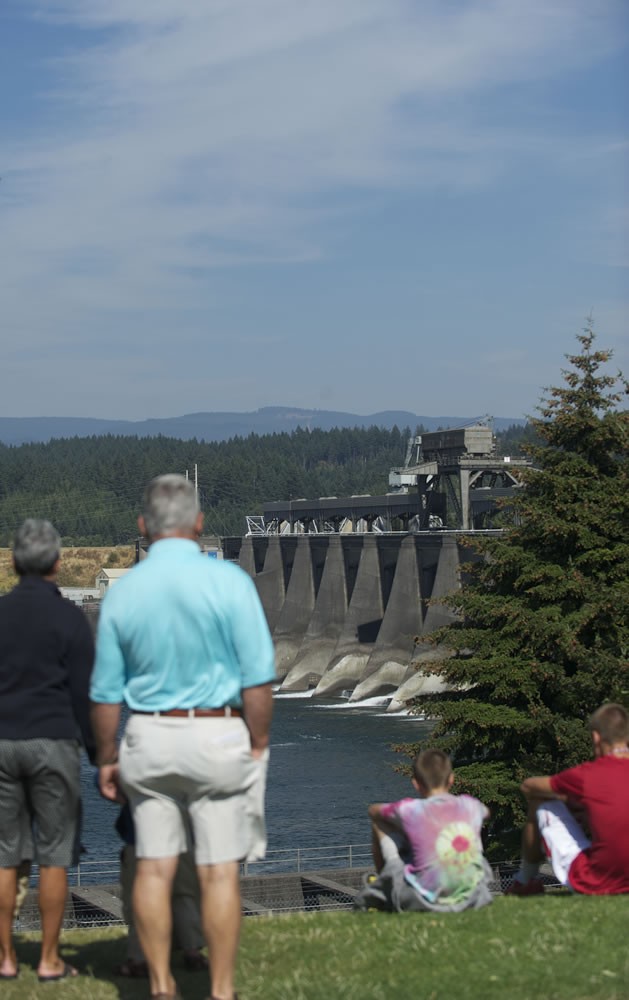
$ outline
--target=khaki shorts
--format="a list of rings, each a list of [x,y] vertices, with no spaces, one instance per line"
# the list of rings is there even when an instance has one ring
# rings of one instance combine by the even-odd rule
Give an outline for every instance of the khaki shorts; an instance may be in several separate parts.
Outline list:
[[[252,857],[255,836],[260,834],[260,816],[253,815],[262,802],[267,760],[255,761],[251,755],[249,732],[242,718],[214,717],[177,717],[131,714],[120,748],[120,773],[122,787],[130,802],[136,833],[136,854],[138,858],[174,857],[189,849],[186,834],[186,813],[192,830],[196,863],[212,865]]]

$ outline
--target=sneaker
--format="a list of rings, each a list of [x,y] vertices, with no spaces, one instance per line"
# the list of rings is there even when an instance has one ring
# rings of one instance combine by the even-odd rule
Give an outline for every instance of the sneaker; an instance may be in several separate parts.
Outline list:
[[[530,879],[527,883],[520,883],[515,877],[510,886],[504,891],[504,895],[509,895],[526,896],[540,894],[544,892],[544,885],[543,880],[539,877]]]

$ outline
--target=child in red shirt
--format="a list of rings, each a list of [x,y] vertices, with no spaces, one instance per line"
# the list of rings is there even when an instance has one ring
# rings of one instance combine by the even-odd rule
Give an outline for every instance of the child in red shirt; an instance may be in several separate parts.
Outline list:
[[[609,703],[599,708],[592,716],[589,723],[595,759],[549,777],[527,778],[520,787],[529,802],[527,821],[523,832],[521,868],[508,891],[518,896],[543,892],[543,883],[538,876],[539,864],[546,859],[550,861],[555,875],[562,885],[584,894],[614,894],[629,893],[629,791],[629,717],[623,706]],[[573,814],[575,809],[584,811],[591,834],[589,840]]]

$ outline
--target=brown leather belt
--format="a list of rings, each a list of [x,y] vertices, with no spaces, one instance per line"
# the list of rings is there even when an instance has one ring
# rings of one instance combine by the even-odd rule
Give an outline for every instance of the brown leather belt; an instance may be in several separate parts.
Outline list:
[[[221,708],[204,708],[176,709],[156,711],[132,710],[134,714],[138,714],[158,716],[181,717],[234,717],[238,718],[242,717],[242,709],[225,706]]]

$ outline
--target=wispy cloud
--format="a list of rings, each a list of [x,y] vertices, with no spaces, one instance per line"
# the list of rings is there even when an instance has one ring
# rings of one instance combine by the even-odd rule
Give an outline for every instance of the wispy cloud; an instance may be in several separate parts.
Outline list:
[[[211,308],[214,288],[208,276],[218,269],[271,261],[315,260],[326,252],[329,217],[342,218],[343,193],[351,192],[354,201],[393,187],[459,191],[495,182],[522,155],[547,161],[566,156],[566,134],[559,143],[530,116],[517,127],[509,122],[503,96],[508,89],[593,65],[617,47],[622,0],[469,0],[426,0],[319,0],[309,4],[275,0],[19,0],[21,14],[80,30],[82,43],[52,61],[56,88],[40,97],[52,113],[29,139],[4,143],[0,248],[5,320],[22,337],[37,340],[52,325],[71,341],[83,336],[88,316],[93,328],[110,328],[112,314],[151,312],[157,325],[183,308]]]

